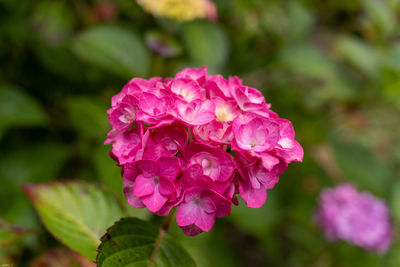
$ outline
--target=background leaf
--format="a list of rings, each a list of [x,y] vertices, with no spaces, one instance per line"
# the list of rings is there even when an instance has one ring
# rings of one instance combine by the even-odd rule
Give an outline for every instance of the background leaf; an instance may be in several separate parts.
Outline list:
[[[15,242],[27,234],[32,233],[32,230],[19,226],[15,225],[13,225],[5,221],[0,218],[0,249],[9,246],[10,244]]]
[[[67,107],[67,112],[70,122],[77,132],[84,137],[89,138],[101,140],[105,140],[106,134],[110,127],[107,119],[106,106],[101,104],[90,98],[81,97],[77,98],[73,98],[69,99],[66,103]]]
[[[67,146],[56,142],[41,142],[43,143],[25,145],[24,148],[16,148],[0,157],[0,179],[2,182],[0,189],[0,205],[1,215],[8,220],[21,225],[31,227],[37,225],[37,220],[33,210],[27,198],[21,190],[21,184],[28,182],[46,181],[58,176],[60,171],[68,158],[72,154]]]
[[[123,78],[128,79],[135,75],[140,76],[147,76],[149,71],[150,61],[150,56],[142,41],[133,33],[117,26],[97,26],[86,31],[79,35],[75,42],[74,47],[77,56],[90,63],[98,65],[110,71]]]
[[[183,38],[187,49],[192,60],[199,65],[206,65],[212,69],[222,67],[226,62],[229,52],[229,40],[224,30],[218,25],[203,21],[197,21],[195,22],[188,23],[184,26],[183,33]]]
[[[153,226],[149,223],[135,218],[124,218],[108,229],[106,234],[102,238],[102,242],[98,249],[99,252],[96,261],[99,267],[128,266],[196,266],[189,254],[169,235]]]
[[[379,78],[379,68],[381,63],[380,60],[379,55],[375,49],[359,39],[354,37],[342,36],[336,40],[335,48],[337,52],[343,59],[356,67],[365,73],[368,77]]]
[[[71,182],[66,183],[56,182],[44,184],[28,184],[24,186],[24,191],[29,197],[36,209],[43,223],[52,234],[63,243],[92,261],[96,255],[96,249],[100,242],[99,240],[101,236],[106,230],[108,226],[123,216],[124,212],[121,205],[112,193],[98,185],[82,182]]]
[[[393,180],[393,175],[385,163],[378,160],[364,148],[360,146],[352,144],[337,144],[334,148],[337,162],[339,166],[343,171],[347,178],[359,185],[360,189],[368,190],[378,195],[383,196],[387,195],[390,185]]]
[[[384,34],[382,35],[387,35],[391,33],[395,29],[396,25],[396,20],[395,16],[393,12],[388,5],[387,1],[365,0],[361,2],[364,6],[366,12],[372,23],[376,25],[379,30]]]
[[[5,128],[11,127],[30,126],[35,126],[42,125],[48,120],[42,108],[38,102],[33,98],[15,86],[11,85],[6,85],[2,84],[4,85],[0,85],[0,129]]]

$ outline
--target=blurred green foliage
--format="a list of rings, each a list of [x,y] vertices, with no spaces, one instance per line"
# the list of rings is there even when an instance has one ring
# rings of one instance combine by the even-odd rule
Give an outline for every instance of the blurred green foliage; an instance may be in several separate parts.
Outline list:
[[[171,230],[200,266],[400,266],[400,240],[396,240],[386,256],[369,253],[343,242],[329,243],[313,223],[312,215],[321,188],[348,181],[385,199],[390,204],[394,223],[400,227],[400,34],[399,20],[400,0],[360,0],[356,1],[334,0],[270,0],[216,0],[219,18],[216,23],[200,20],[183,24],[147,14],[133,1],[73,0],[0,0],[0,217],[13,225],[35,230],[16,238],[0,224],[1,235],[7,237],[7,247],[0,247],[0,263],[12,263],[24,265],[53,248],[63,246],[43,229],[28,200],[21,190],[21,183],[46,181],[59,178],[88,180],[103,183],[122,196],[122,182],[119,169],[107,154],[110,148],[102,145],[109,127],[106,112],[111,99],[131,77],[171,76],[184,67],[208,65],[209,72],[236,75],[244,79],[244,83],[262,90],[274,110],[281,116],[293,122],[298,139],[305,149],[304,163],[290,165],[275,189],[269,191],[266,206],[256,210],[246,208],[243,203],[233,209],[231,215],[218,220],[212,231],[193,238],[184,236],[175,224]],[[148,41],[153,34],[174,52],[166,57],[151,48]],[[146,217],[148,213],[128,208],[129,213]],[[152,217],[156,224],[160,218]]]

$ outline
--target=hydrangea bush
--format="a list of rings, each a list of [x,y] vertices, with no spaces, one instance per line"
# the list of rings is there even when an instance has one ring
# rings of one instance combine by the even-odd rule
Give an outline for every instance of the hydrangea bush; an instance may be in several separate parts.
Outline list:
[[[199,69],[187,68],[180,72],[173,78],[162,79],[158,77],[148,79],[134,78],[123,87],[122,91],[112,98],[112,106],[108,111],[112,128],[105,143],[112,144],[111,155],[122,169],[125,195],[130,205],[136,208],[147,208],[156,215],[167,216],[173,207],[177,207],[176,222],[186,234],[191,236],[204,232],[210,231],[214,224],[215,217],[223,217],[230,213],[232,203],[239,203],[235,195],[240,194],[248,207],[255,208],[261,207],[266,200],[267,190],[273,188],[279,180],[279,176],[292,161],[302,161],[303,149],[295,139],[294,129],[290,121],[281,118],[271,110],[260,91],[244,85],[238,77],[230,77],[226,79],[220,75],[209,75],[204,67]]]
[[[391,243],[393,236],[393,228],[390,221],[390,217],[388,207],[384,201],[375,197],[368,192],[358,192],[355,187],[350,184],[343,184],[333,188],[324,190],[320,196],[319,203],[315,216],[318,223],[329,240],[344,240],[368,250],[383,253],[387,251]]]

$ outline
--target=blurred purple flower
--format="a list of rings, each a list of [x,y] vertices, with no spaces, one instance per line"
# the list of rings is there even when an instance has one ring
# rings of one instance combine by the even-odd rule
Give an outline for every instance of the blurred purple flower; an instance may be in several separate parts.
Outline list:
[[[147,32],[145,37],[146,43],[149,49],[153,52],[161,56],[161,57],[170,58],[178,56],[181,52],[181,48],[179,44],[177,42],[171,38],[156,31],[151,31]]]
[[[375,197],[368,192],[358,192],[355,187],[350,184],[343,184],[333,188],[326,189],[321,193],[315,216],[317,222],[323,230],[326,236],[330,240],[344,240],[370,251],[376,251],[379,253],[383,253],[387,251],[391,243],[394,231],[390,221],[390,216],[388,208],[384,201]]]

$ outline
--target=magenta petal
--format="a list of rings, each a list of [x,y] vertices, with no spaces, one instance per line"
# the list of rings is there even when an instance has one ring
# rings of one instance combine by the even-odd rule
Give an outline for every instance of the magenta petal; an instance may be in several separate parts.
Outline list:
[[[200,228],[193,224],[192,225],[184,226],[182,226],[180,227],[184,233],[185,234],[188,236],[195,236],[203,232]]]
[[[209,213],[214,213],[216,211],[216,207],[212,200],[209,198],[201,198],[199,204],[201,209],[205,212],[211,214]]]
[[[173,207],[177,205],[176,204],[175,202],[166,202],[168,203],[164,204],[162,208],[155,213],[159,216],[167,216]]]
[[[204,211],[205,210],[200,210],[196,220],[195,225],[199,227],[202,231],[207,232],[211,230],[214,225],[215,221],[215,217],[214,214],[210,214]]]
[[[303,149],[299,143],[295,140],[292,140],[291,144],[292,146],[290,149],[286,148],[287,149],[283,148],[277,147],[275,151],[275,152],[279,157],[283,158],[286,163],[289,163],[293,161],[300,162],[302,162],[304,153]]]
[[[187,226],[195,223],[200,212],[200,207],[196,204],[192,202],[186,202],[188,203],[183,203],[179,206],[177,210],[176,219],[178,226],[182,227],[183,226]]]
[[[160,176],[166,177],[172,181],[176,178],[181,169],[181,165],[179,159],[175,157],[163,157],[159,158],[158,163],[160,167]]]
[[[175,94],[180,97],[187,102],[190,102],[197,99],[201,99],[202,97],[202,93],[201,89],[202,89],[198,84],[198,83],[192,80],[188,79],[176,79],[172,82],[171,87],[171,91]]]
[[[197,81],[198,84],[201,85],[206,81],[207,77],[207,70],[206,66],[203,66],[203,67],[199,69],[193,68],[186,68],[176,74],[175,78],[182,78],[189,79]]]
[[[133,187],[131,186],[125,186],[123,190],[124,194],[127,199],[129,205],[136,208],[144,208],[145,206],[139,198],[133,194]]]
[[[248,207],[253,208],[259,208],[265,203],[267,195],[266,189],[263,186],[259,189],[253,189],[248,183],[244,183],[240,181],[239,182],[239,192],[241,196],[246,203]]]
[[[158,175],[160,169],[157,163],[151,160],[140,160],[142,161],[138,161],[137,164],[138,168],[142,171],[145,177],[153,177]]]
[[[156,185],[153,179],[151,178],[147,178],[142,175],[139,175],[136,179],[133,188],[133,192],[136,196],[141,197],[153,194],[154,190],[154,189]]]
[[[268,152],[263,152],[259,153],[256,153],[261,159],[262,164],[264,168],[265,168],[269,171],[271,171],[273,167],[279,163],[279,159],[276,156],[272,155]]]
[[[167,111],[169,103],[169,99],[164,97],[159,98],[153,94],[149,93],[143,93],[143,94],[140,99],[139,102],[140,109],[150,116],[159,116],[163,114]]]
[[[150,211],[154,212],[154,213],[161,209],[163,205],[167,202],[168,198],[159,193],[159,190],[157,185],[154,189],[154,193],[153,194],[142,197],[141,198],[142,201]]]
[[[169,179],[164,177],[160,177],[159,180],[159,190],[161,194],[167,196],[172,194],[175,190],[175,188],[173,184]]]

